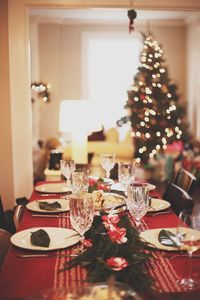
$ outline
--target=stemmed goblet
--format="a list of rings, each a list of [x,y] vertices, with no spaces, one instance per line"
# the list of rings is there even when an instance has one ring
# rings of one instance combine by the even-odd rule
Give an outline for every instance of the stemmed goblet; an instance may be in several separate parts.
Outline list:
[[[73,172],[75,168],[75,164],[74,160],[60,160],[60,169],[61,173],[66,179],[66,183],[67,187],[71,187],[71,178],[72,172]]]
[[[192,257],[193,253],[199,249],[200,249],[200,215],[199,211],[196,211],[196,212],[192,209],[185,209],[180,212],[178,220],[178,223],[176,236],[178,240],[178,245],[180,250],[186,250],[188,254],[189,259],[188,272],[188,276],[184,278],[179,279],[178,282],[181,286],[187,287],[188,289],[192,289],[196,288],[200,286],[200,281],[192,277]]]
[[[126,195],[127,193],[127,191],[128,185],[134,182],[136,173],[136,167],[134,162],[127,163],[119,162],[118,165],[118,178],[119,182],[123,188],[125,193]]]
[[[81,193],[85,193],[88,192],[89,185],[89,181],[88,170],[79,168],[81,169],[75,169],[72,173],[72,187],[73,193],[77,194]]]
[[[91,227],[93,221],[94,213],[94,204],[92,195],[88,193],[80,194],[74,194],[70,195],[69,199],[70,217],[70,221],[73,228],[80,234],[81,238],[81,245],[79,249],[79,252],[83,252],[83,248],[84,248],[83,244],[84,236],[85,232]]]
[[[127,190],[127,194],[126,203],[128,209],[130,213],[134,218],[136,226],[139,227],[139,226],[141,222],[141,218],[147,213],[149,206],[149,189],[148,184],[142,183],[132,183],[128,186]]]
[[[106,172],[106,178],[110,178],[110,174],[111,168],[112,170],[115,164],[115,154],[101,154],[101,165]]]

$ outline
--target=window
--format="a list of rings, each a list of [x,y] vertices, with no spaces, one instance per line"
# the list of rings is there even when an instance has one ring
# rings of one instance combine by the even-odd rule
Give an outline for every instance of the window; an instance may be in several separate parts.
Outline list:
[[[127,91],[130,87],[133,81],[134,75],[136,74],[139,63],[139,56],[142,45],[141,37],[130,35],[127,38],[111,37],[106,38],[102,36],[92,37],[88,36],[85,49],[86,61],[87,61],[86,76],[85,87],[87,87],[86,93],[88,98],[92,102],[96,109],[97,117],[103,125],[105,129],[115,126],[117,120],[127,113],[123,108],[127,99]]]

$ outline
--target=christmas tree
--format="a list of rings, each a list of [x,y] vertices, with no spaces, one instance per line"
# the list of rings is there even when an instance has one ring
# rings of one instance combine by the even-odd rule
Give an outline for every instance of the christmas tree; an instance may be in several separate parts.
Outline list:
[[[132,131],[135,147],[135,157],[137,162],[147,163],[149,159],[163,152],[167,147],[167,145],[180,140],[184,142],[189,136],[187,123],[185,119],[186,113],[186,107],[179,104],[179,97],[176,84],[172,83],[169,77],[167,67],[163,55],[163,51],[157,41],[149,34],[144,40],[144,46],[141,55],[141,64],[138,68],[138,70],[131,88],[128,92],[128,99],[125,106],[127,110],[127,116],[123,117],[117,122],[118,126],[121,126],[128,121],[131,123]]]

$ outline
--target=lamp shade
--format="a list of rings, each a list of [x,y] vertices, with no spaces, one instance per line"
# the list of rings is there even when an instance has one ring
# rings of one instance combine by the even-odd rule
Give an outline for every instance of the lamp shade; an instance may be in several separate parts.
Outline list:
[[[94,131],[100,131],[102,127],[99,122],[94,110],[88,100],[63,100],[60,105],[59,122],[59,131],[62,132],[69,132],[71,133],[78,130],[82,132],[84,131],[84,132],[88,134]]]
[[[98,131],[102,129],[97,119],[93,110],[88,100],[63,100],[60,105],[59,124],[59,132],[67,132],[71,133],[72,157],[75,163],[83,164],[87,164],[87,135],[94,131]]]

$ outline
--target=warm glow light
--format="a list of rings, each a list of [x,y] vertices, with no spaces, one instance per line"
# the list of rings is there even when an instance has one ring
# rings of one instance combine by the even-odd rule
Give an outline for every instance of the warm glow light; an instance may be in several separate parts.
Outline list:
[[[76,163],[83,164],[87,164],[87,135],[94,131],[101,130],[101,126],[96,117],[91,111],[91,106],[89,105],[89,101],[85,100],[65,100],[60,102],[59,126],[59,132],[67,132],[71,133],[72,158]]]

